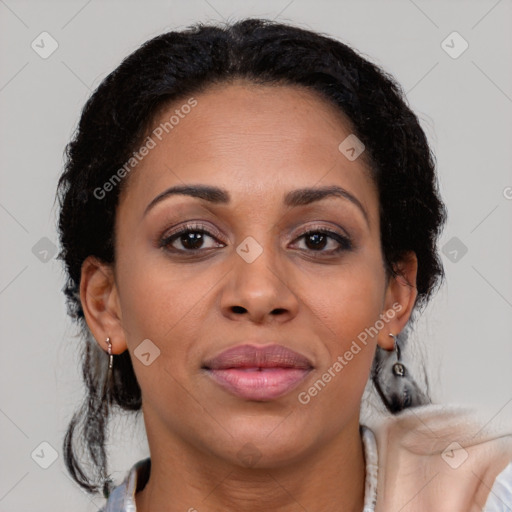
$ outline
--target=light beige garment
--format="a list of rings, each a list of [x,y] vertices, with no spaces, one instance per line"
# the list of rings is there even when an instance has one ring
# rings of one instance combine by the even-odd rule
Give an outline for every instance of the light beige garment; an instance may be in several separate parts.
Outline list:
[[[435,406],[429,405],[405,411],[371,428],[377,440],[378,454],[378,476],[376,512],[481,512],[497,476],[512,460],[512,425],[497,430],[470,411],[454,406]]]

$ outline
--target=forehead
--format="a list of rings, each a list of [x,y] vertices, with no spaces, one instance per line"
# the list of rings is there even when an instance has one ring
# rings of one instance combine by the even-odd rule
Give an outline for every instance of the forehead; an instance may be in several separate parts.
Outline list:
[[[176,184],[199,183],[216,185],[233,191],[230,195],[235,198],[268,198],[269,193],[278,193],[300,186],[307,186],[339,184],[359,195],[363,203],[371,201],[375,191],[364,156],[350,162],[339,150],[340,143],[352,134],[349,120],[341,111],[317,93],[302,87],[285,85],[262,85],[240,80],[230,84],[217,84],[200,93],[175,101],[160,110],[154,120],[149,133],[155,144],[129,177],[130,182],[124,200],[147,202],[164,189]],[[154,135],[165,126],[160,140]],[[191,97],[195,103],[192,109],[183,107],[191,104]]]

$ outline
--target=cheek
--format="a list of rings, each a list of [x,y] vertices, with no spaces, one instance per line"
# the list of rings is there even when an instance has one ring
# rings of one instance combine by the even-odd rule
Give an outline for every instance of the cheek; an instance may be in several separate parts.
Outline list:
[[[328,290],[317,294],[315,320],[322,343],[322,357],[314,379],[306,386],[297,391],[298,402],[308,409],[307,414],[312,417],[325,415],[325,411],[334,411],[338,420],[333,422],[330,428],[334,431],[351,411],[358,410],[361,397],[368,380],[375,352],[377,330],[376,325],[382,312],[384,279],[383,275],[363,269],[361,274],[353,268],[349,276],[344,275],[332,280]],[[314,303],[316,297],[310,297]]]
[[[160,251],[154,248],[140,249],[148,241],[139,241],[139,247],[133,246],[132,251],[125,250],[129,257],[120,255],[117,263],[118,269],[117,275],[120,285],[120,298],[123,315],[123,325],[133,337],[154,338],[162,344],[166,336],[172,337],[172,330],[181,328],[189,322],[181,322],[186,316],[196,316],[195,306],[200,304],[208,279],[201,279],[202,286],[198,287],[191,273],[170,265]]]
[[[308,307],[314,312],[311,319],[322,342],[323,355],[314,386],[300,391],[306,391],[305,401],[311,399],[311,407],[322,407],[326,402],[356,406],[367,382],[374,355],[378,331],[382,327],[380,319],[384,302],[385,282],[385,272],[379,261],[372,257],[367,258],[361,257],[354,264],[346,266],[333,273],[328,281],[322,280],[314,287],[310,288]]]
[[[343,347],[367,328],[375,324],[379,317],[384,303],[385,289],[385,273],[380,261],[373,257],[358,254],[344,265],[318,279],[310,278],[300,287],[308,292],[303,294],[307,307],[311,309],[314,314],[312,318],[325,335],[332,355]]]
[[[322,340],[325,350],[326,357],[322,358],[322,367],[319,372],[331,371],[329,375],[336,374],[336,379],[331,379],[340,383],[340,389],[360,388],[365,385],[373,358],[379,326],[378,322],[382,304],[380,291],[370,285],[365,287],[360,280],[356,289],[346,286],[338,293],[329,295],[323,307],[326,311],[323,315],[325,319],[319,327],[323,331]],[[326,380],[330,382],[330,377],[326,376]],[[335,383],[333,388],[339,387]]]
[[[194,353],[196,341],[201,338],[201,330],[205,319],[211,311],[211,296],[218,290],[219,282],[218,272],[201,271],[194,265],[178,267],[169,263],[159,252],[152,249],[145,252],[139,249],[139,254],[133,247],[133,257],[118,260],[118,279],[121,284],[120,293],[123,327],[126,333],[128,348],[132,358],[134,368],[141,387],[159,385],[161,379],[167,379],[170,373],[183,381],[187,376],[187,372],[194,371]],[[145,367],[137,358],[138,348],[142,341],[148,339],[158,348],[159,354],[154,365]],[[166,384],[166,389],[172,389],[172,380]]]

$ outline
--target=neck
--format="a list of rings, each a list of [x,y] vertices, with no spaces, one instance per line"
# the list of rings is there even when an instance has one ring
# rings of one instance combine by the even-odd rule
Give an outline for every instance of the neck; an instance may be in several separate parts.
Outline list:
[[[160,512],[188,512],[240,511],[254,512],[267,509],[277,512],[291,512],[299,509],[311,512],[359,512],[363,509],[365,476],[365,462],[362,442],[359,430],[359,417],[328,443],[312,448],[309,454],[286,465],[267,468],[245,468],[235,463],[205,453],[175,438],[168,439],[164,447],[159,438],[158,449],[151,450],[151,473],[145,488],[135,495],[137,512],[148,512],[156,510]],[[148,429],[148,439],[153,439]]]

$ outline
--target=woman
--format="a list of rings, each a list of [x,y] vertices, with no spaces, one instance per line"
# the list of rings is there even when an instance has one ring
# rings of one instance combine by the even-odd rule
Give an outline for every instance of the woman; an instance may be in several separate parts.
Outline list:
[[[308,30],[251,18],[225,27],[198,25],[182,32],[168,32],[145,43],[102,82],[85,106],[74,139],[68,144],[66,169],[59,181],[61,254],[69,277],[65,290],[70,313],[81,326],[84,340],[83,372],[89,395],[71,422],[64,443],[67,466],[75,480],[89,492],[105,491],[105,512],[200,510],[417,511],[503,510],[512,503],[512,435],[489,432],[462,411],[432,405],[401,357],[414,314],[425,306],[444,276],[435,245],[447,214],[437,189],[434,161],[426,137],[394,79],[340,42]],[[143,413],[151,457],[135,464],[117,487],[108,478],[104,432],[113,406]],[[374,427],[360,424],[362,394],[370,376],[392,416]],[[76,455],[81,434],[94,468],[91,474]]]

